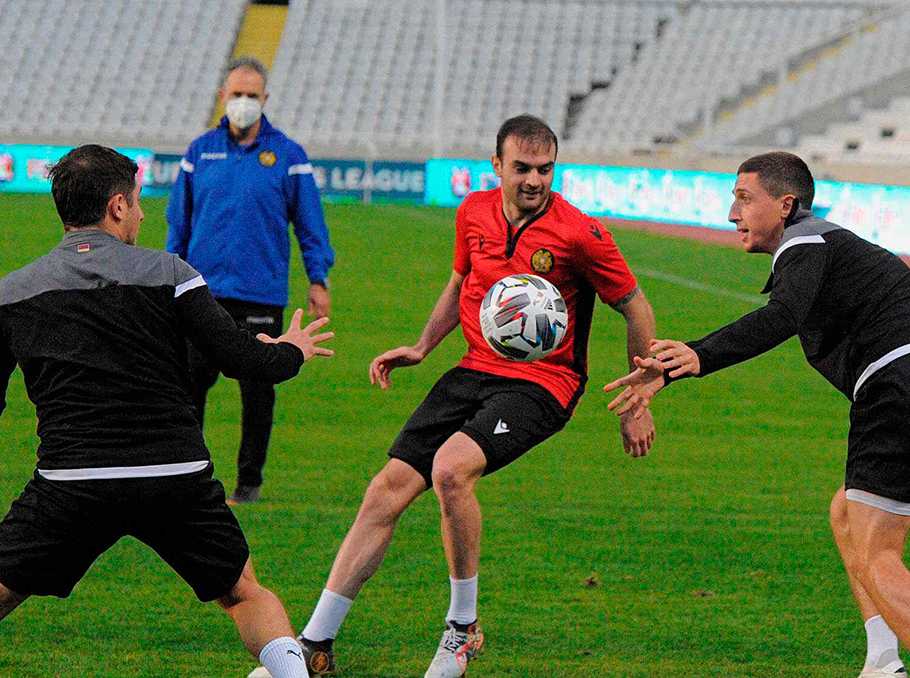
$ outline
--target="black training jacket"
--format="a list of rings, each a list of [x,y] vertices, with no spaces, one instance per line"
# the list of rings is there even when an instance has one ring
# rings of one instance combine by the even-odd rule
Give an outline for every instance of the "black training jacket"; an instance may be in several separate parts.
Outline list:
[[[696,341],[687,343],[699,356],[702,376],[749,359],[773,348],[794,335],[798,336],[809,364],[852,401],[862,384],[877,369],[910,351],[910,268],[894,254],[861,238],[849,230],[818,218],[806,210],[800,210],[785,231],[773,258],[771,276],[763,292],[771,292],[767,305]]]
[[[278,383],[297,374],[303,362],[303,353],[290,343],[264,344],[239,327],[212,297],[201,275],[174,254],[127,245],[101,229],[69,231],[51,252],[0,280],[0,414],[5,406],[5,394],[12,371],[18,363],[38,417],[38,469],[86,469],[143,466],[208,460],[209,456],[191,399],[186,355],[188,338],[227,376]]]

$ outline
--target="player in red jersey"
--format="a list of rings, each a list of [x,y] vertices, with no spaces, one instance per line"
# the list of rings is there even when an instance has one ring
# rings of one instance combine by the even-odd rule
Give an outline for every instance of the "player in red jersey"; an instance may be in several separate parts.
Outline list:
[[[587,346],[596,295],[625,317],[628,329],[628,358],[647,356],[654,329],[653,312],[609,234],[598,221],[575,208],[550,190],[557,150],[557,137],[542,120],[525,115],[505,121],[498,134],[494,166],[502,188],[469,195],[458,211],[454,271],[417,343],[383,353],[370,364],[370,381],[387,389],[393,369],[419,364],[460,322],[470,350],[459,365],[442,377],[405,425],[389,452],[390,461],[371,483],[356,519],[340,549],[317,607],[299,639],[312,675],[334,672],[333,640],[357,593],[380,565],[402,512],[422,493],[432,486],[441,505],[443,539],[450,573],[451,599],[444,635],[425,678],[455,678],[464,675],[468,660],[480,652],[484,641],[476,611],[481,514],[473,486],[481,476],[500,469],[565,426],[586,383]],[[534,273],[549,280],[563,293],[569,315],[568,332],[559,347],[547,357],[532,363],[511,362],[495,354],[482,338],[478,315],[483,296],[498,279],[515,273]],[[636,457],[648,454],[655,432],[648,414],[640,420],[624,417],[620,427],[626,452]]]

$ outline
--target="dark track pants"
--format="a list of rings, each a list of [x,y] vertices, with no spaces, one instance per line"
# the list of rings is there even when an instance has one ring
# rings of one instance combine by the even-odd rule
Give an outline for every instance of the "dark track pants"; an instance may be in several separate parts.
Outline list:
[[[272,425],[275,399],[275,390],[273,384],[239,379],[242,406],[241,439],[238,455],[238,471],[237,486],[247,488],[260,487],[263,481],[262,471],[265,464]],[[229,299],[216,299],[239,325],[254,334],[264,333],[272,337],[280,336],[283,325],[283,308]],[[202,425],[207,393],[217,380],[219,373],[191,343],[188,349],[188,360],[194,400]]]

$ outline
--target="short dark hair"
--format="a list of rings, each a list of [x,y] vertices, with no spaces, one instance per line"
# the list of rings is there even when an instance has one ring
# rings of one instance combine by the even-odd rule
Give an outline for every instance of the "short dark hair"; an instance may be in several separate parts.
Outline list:
[[[497,134],[496,143],[496,156],[502,160],[503,144],[508,136],[515,136],[520,140],[536,146],[545,147],[554,146],[558,153],[558,143],[556,135],[548,125],[540,118],[527,114],[522,114],[506,120],[501,126]]]
[[[263,78],[263,90],[267,84],[268,72],[264,64],[259,60],[249,55],[242,55],[232,59],[229,63],[224,73],[222,83],[226,82],[228,76],[235,70],[242,69],[252,71],[257,73]]]
[[[759,182],[775,199],[789,193],[794,194],[799,200],[801,206],[806,209],[810,209],[813,203],[815,190],[814,180],[806,163],[799,157],[791,153],[780,151],[776,151],[753,156],[740,165],[737,174],[750,173],[757,173]]]
[[[74,227],[96,225],[103,220],[108,203],[114,195],[123,194],[132,206],[132,195],[136,185],[137,164],[113,149],[98,145],[90,144],[74,148],[51,168],[48,176],[52,182],[52,194],[59,215],[65,227]]]

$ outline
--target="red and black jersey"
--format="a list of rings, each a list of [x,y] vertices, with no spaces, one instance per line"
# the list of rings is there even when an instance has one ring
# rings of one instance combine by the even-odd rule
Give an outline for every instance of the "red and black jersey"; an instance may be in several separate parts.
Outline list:
[[[460,320],[469,349],[459,366],[501,376],[525,379],[543,386],[567,409],[574,409],[587,381],[587,346],[592,322],[595,292],[604,303],[614,303],[634,290],[637,283],[609,233],[600,222],[568,203],[560,194],[553,191],[546,210],[519,228],[511,228],[504,215],[501,188],[472,193],[464,200],[457,213],[454,270],[465,277],[460,298]],[[545,278],[559,289],[567,305],[568,327],[560,346],[546,358],[530,363],[510,361],[498,355],[488,346],[481,333],[479,313],[482,300],[490,287],[505,276],[528,273]]]

